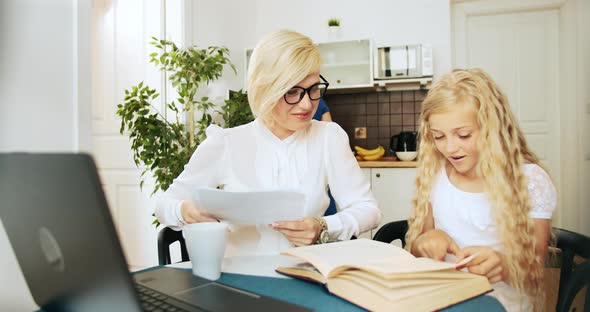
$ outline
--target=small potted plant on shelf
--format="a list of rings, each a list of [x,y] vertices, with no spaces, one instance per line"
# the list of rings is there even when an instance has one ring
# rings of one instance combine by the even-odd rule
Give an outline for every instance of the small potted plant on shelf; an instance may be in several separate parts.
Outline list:
[[[336,40],[340,39],[341,35],[341,29],[340,24],[341,26],[341,20],[337,18],[333,17],[328,20],[328,30],[329,28],[328,36],[330,40]]]
[[[339,27],[340,25],[340,19],[336,18],[330,18],[328,21],[328,26],[331,27]]]

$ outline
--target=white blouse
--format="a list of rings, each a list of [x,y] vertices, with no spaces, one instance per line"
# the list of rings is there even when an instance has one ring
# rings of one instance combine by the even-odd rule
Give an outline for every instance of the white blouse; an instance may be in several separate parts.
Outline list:
[[[350,149],[347,135],[339,125],[335,123],[312,121],[310,127],[296,132],[281,141],[259,119],[252,122],[235,128],[225,129],[212,125],[207,128],[207,139],[201,143],[182,172],[174,181],[167,191],[157,196],[156,215],[160,223],[179,230],[183,223],[180,211],[182,201],[191,198],[192,190],[202,187],[214,188],[222,184],[224,190],[237,191],[280,189],[292,189],[307,194],[304,209],[305,216],[318,217],[323,215],[329,204],[329,198],[326,191],[328,185],[340,209],[335,215],[325,217],[330,238],[334,240],[344,240],[376,227],[380,223],[381,214],[376,200],[371,192],[369,183],[360,168]],[[266,225],[250,226],[241,226],[233,225],[231,229],[225,256],[265,254],[275,254],[293,245],[279,232]]]
[[[485,193],[473,193],[463,191],[451,184],[444,166],[436,178],[431,194],[430,199],[432,205],[435,228],[445,231],[449,236],[453,238],[460,248],[471,246],[488,246],[497,251],[503,251],[503,246],[492,213],[489,201]],[[531,206],[529,217],[536,219],[550,219],[557,203],[557,194],[551,179],[541,167],[535,164],[525,164],[523,169],[528,181],[528,188]],[[526,297],[522,296],[511,286],[503,282],[493,284],[494,291],[490,295],[496,297],[508,311],[529,311],[531,307]],[[449,256],[446,260],[451,262],[455,259]]]

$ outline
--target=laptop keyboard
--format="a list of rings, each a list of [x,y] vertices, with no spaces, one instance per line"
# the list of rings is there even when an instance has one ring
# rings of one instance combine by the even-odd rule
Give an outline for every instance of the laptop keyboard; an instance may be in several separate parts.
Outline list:
[[[172,305],[166,301],[169,297],[145,287],[138,284],[135,284],[142,306],[144,311],[163,312],[165,311],[170,312],[181,312],[186,310]]]

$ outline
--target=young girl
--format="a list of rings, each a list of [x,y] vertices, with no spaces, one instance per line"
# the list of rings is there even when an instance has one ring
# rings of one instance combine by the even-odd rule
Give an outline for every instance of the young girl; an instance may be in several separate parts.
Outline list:
[[[455,70],[442,78],[429,92],[422,105],[422,122],[420,128],[420,157],[418,166],[417,189],[407,235],[408,247],[414,255],[450,261],[456,257],[457,261],[472,254],[476,257],[465,266],[470,272],[487,276],[494,289],[490,295],[494,296],[510,311],[531,310],[533,305],[538,309],[542,295],[542,273],[551,226],[550,220],[556,205],[556,192],[551,180],[539,163],[539,159],[530,151],[504,94],[490,77],[480,69]]]

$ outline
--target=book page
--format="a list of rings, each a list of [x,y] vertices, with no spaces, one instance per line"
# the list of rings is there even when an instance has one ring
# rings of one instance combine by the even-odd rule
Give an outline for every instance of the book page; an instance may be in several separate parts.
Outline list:
[[[385,283],[376,279],[368,279],[361,274],[353,274],[349,271],[330,280],[327,285],[330,292],[369,310],[380,311],[431,311],[441,309],[492,290],[486,277],[454,270],[421,273],[430,274],[436,281],[425,278],[421,284],[414,280],[402,280],[400,285],[395,285],[396,279]],[[452,275],[460,275],[465,278],[458,279],[453,277],[449,279]]]
[[[249,192],[233,192],[216,189],[206,188],[202,188],[194,191],[193,198],[202,208],[220,220],[225,220],[237,224],[253,225],[260,224],[270,224],[276,221],[284,221],[297,220],[304,217],[305,195],[299,192],[287,190],[253,191]]]
[[[284,252],[284,254],[295,256],[300,258],[313,264],[324,276],[329,277],[336,275],[341,271],[351,267],[362,268],[382,274],[435,270],[452,268],[454,264],[447,264],[443,262],[437,262],[417,260],[414,256],[405,250],[394,245],[366,239],[351,240],[332,243],[292,248]]]
[[[317,268],[309,263],[305,262],[304,263],[300,263],[294,266],[288,267],[277,267],[276,272],[284,275],[300,279],[308,280],[314,282],[322,284],[326,284],[327,280],[317,269]]]
[[[346,276],[351,277],[355,277],[375,283],[388,288],[404,288],[412,286],[433,285],[446,284],[460,280],[472,278],[474,275],[464,272],[451,269],[447,270],[422,272],[417,272],[406,274],[398,274],[393,278],[388,279],[384,278],[380,275],[373,274],[362,270],[347,270],[338,275],[336,278],[342,278]]]
[[[396,261],[397,259],[386,258],[384,259],[378,259],[373,261],[369,261],[361,267],[363,270],[375,273],[387,278],[394,275],[415,273],[420,272],[429,272],[453,269],[460,265],[452,263],[445,262],[423,257],[418,258],[414,258],[410,261]],[[463,263],[469,262],[470,258],[462,262]]]

